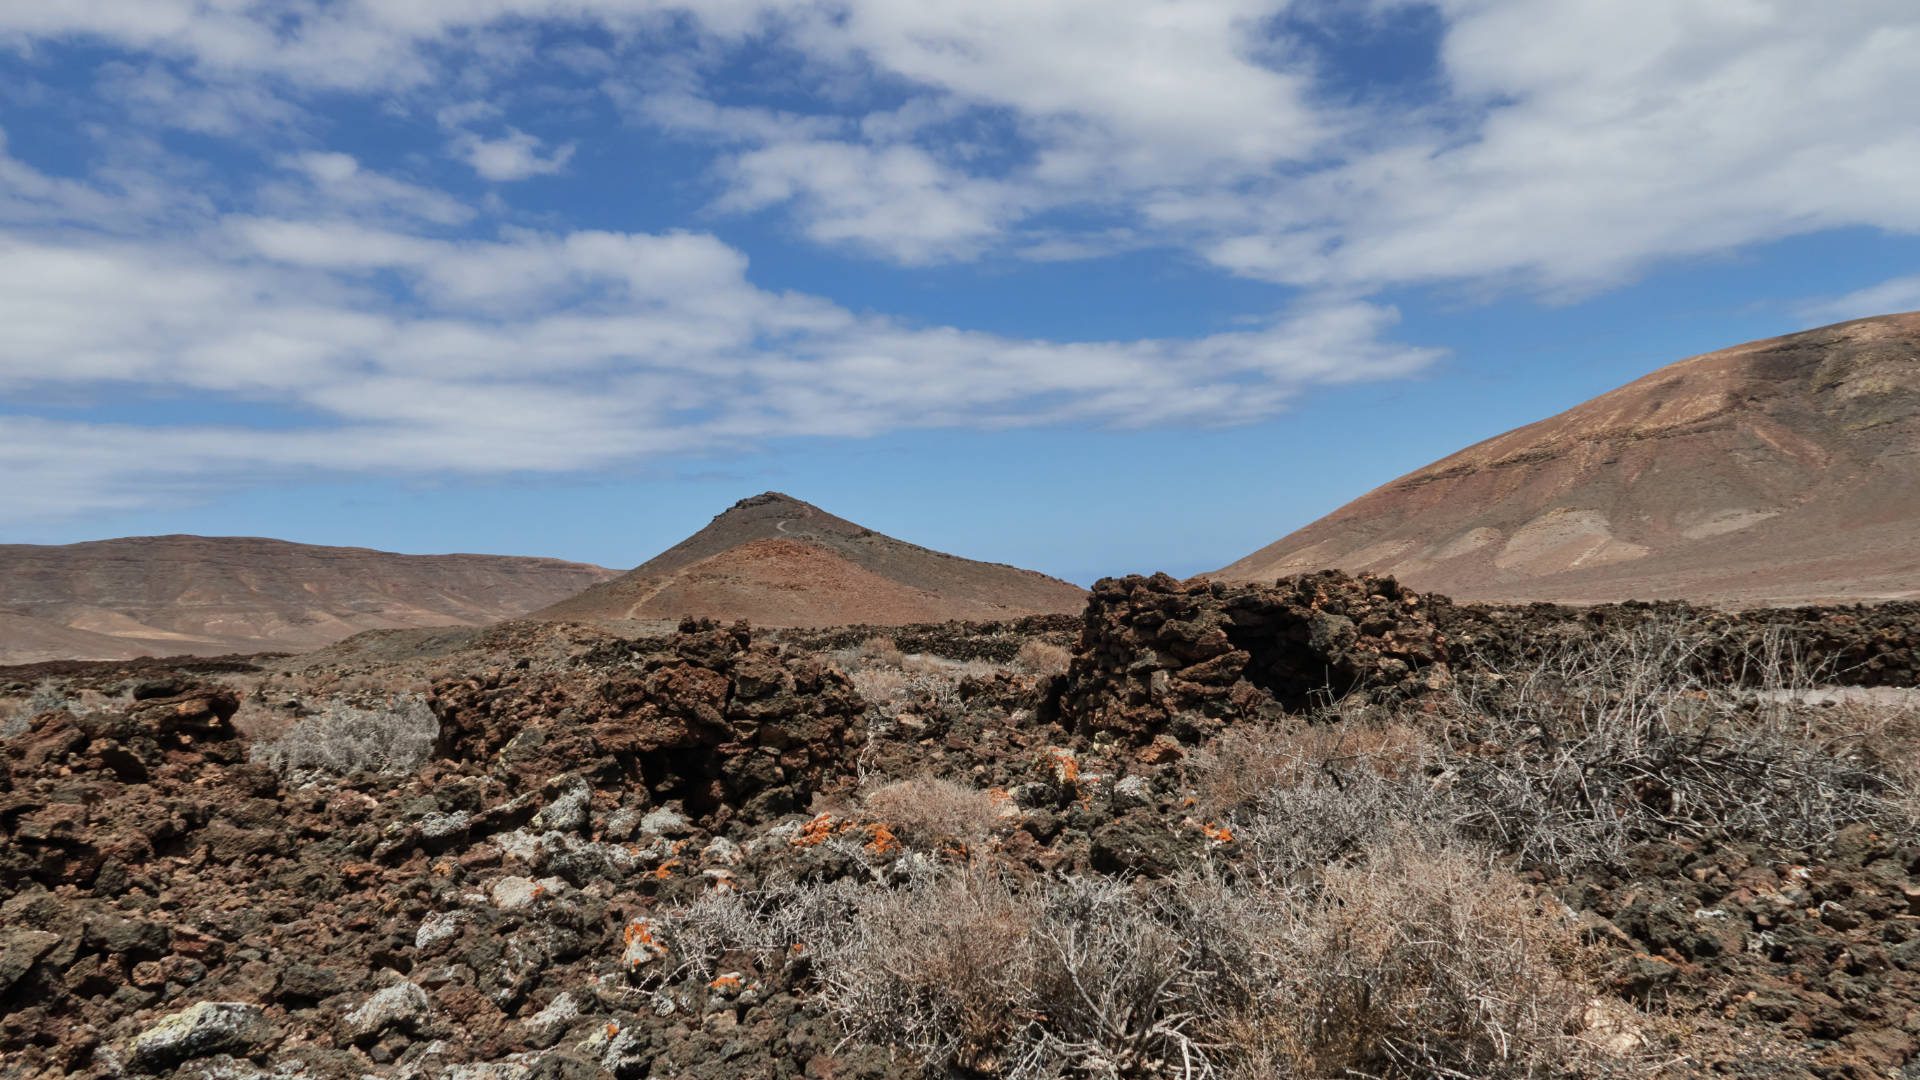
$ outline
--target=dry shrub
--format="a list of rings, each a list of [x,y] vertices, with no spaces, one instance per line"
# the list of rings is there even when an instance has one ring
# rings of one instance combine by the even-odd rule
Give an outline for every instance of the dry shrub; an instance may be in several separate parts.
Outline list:
[[[1041,675],[1056,675],[1066,673],[1073,656],[1072,651],[1065,647],[1037,639],[1029,639],[1022,644],[1016,655],[1015,662],[1030,673]]]
[[[384,708],[370,709],[334,702],[319,712],[299,719],[279,738],[252,744],[250,758],[267,763],[283,776],[318,773],[345,776],[360,772],[403,774],[417,770],[429,757],[439,732],[439,722],[421,697],[405,696],[391,700]]]
[[[971,844],[990,836],[1001,823],[1001,807],[988,793],[940,778],[914,778],[890,783],[865,794],[862,799],[865,817],[906,829],[910,835],[926,840],[951,839]]]
[[[0,699],[0,737],[11,737],[24,732],[33,718],[48,712],[64,711],[77,715],[87,715],[119,704],[102,692],[89,688],[74,689],[53,680],[45,680],[36,685],[31,693],[23,698]]]
[[[1507,673],[1494,692],[1462,697],[1451,710],[1455,731],[1436,778],[1449,786],[1461,829],[1529,862],[1563,866],[1615,861],[1635,844],[1654,839],[1715,837],[1761,841],[1791,850],[1825,843],[1846,825],[1863,821],[1905,838],[1920,834],[1913,808],[1913,775],[1897,759],[1899,723],[1885,724],[1878,735],[1834,726],[1849,717],[1802,703],[1817,676],[1772,637],[1763,637],[1731,674],[1713,675],[1701,655],[1708,638],[1686,621],[1650,623],[1555,649],[1529,669]]]
[[[1476,851],[1397,838],[1376,843],[1307,884],[1284,886],[1207,867],[1154,889],[1099,877],[1037,878],[1020,887],[977,864],[889,887],[878,882],[778,888],[757,894],[709,896],[669,916],[670,932],[696,972],[730,950],[810,957],[819,1000],[854,1039],[912,1051],[933,1074],[985,1074],[1025,1080],[1071,1076],[1142,1077],[1507,1076],[1564,1075],[1597,1053],[1567,1026],[1590,996],[1580,977],[1584,955],[1570,928],[1524,885]]]
[[[1253,894],[1213,878],[1193,882],[1186,891],[1191,923],[1214,958],[1208,967],[1218,981],[1207,1001],[1207,1030],[1227,1051],[1221,1058],[1231,1076],[1512,1076],[1565,1075],[1596,1055],[1595,1047],[1568,1032],[1569,1021],[1591,996],[1582,977],[1583,953],[1569,926],[1522,882],[1492,866],[1484,854],[1456,847],[1436,849],[1403,839],[1376,844],[1361,859],[1328,867],[1315,887]]]
[[[883,666],[900,667],[905,656],[891,637],[875,636],[867,639],[850,651],[857,656]]]
[[[1251,809],[1269,798],[1274,790],[1367,771],[1392,779],[1417,775],[1434,755],[1434,746],[1421,731],[1407,723],[1397,720],[1373,723],[1358,721],[1286,727],[1249,725],[1232,727],[1211,745],[1190,755],[1189,768],[1201,813],[1216,818]]]
[[[850,673],[849,678],[855,689],[870,705],[880,706],[908,697],[913,681],[905,673],[895,669],[863,668]]]
[[[838,934],[808,944],[828,1010],[856,1037],[873,1044],[902,1046],[917,1053],[933,1073],[956,1069],[1020,1079],[1080,1074],[1140,1075],[1191,1061],[1194,1076],[1206,1074],[1205,1058],[1182,1029],[1186,1019],[1178,1005],[1185,953],[1168,926],[1152,918],[1127,886],[1101,878],[1045,879],[1023,893],[985,871],[969,870],[901,890],[870,890]]]

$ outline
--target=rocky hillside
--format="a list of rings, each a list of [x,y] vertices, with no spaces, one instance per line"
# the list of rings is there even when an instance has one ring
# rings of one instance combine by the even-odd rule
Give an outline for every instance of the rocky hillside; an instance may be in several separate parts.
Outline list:
[[[43,659],[303,650],[331,643],[366,629],[485,624],[519,615],[616,575],[605,568],[550,559],[479,555],[403,555],[364,549],[305,545],[270,539],[176,535],[119,539],[59,546],[0,545],[0,662],[22,663]]]
[[[1471,608],[1375,579],[1322,574],[1256,587],[1132,577],[1097,585],[1063,665],[1056,620],[914,628],[850,645],[690,621],[661,636],[630,639],[579,625],[520,623],[477,633],[428,662],[331,649],[325,657],[0,668],[0,1075],[17,1078],[533,1080],[554,1077],[894,1080],[922,1077],[1626,1076],[1881,1077],[1902,1075],[1920,1052],[1920,769],[1910,704],[1811,704],[1801,678],[1912,684],[1920,626],[1914,607],[1720,614],[1666,606]]]
[[[770,492],[738,502],[700,531],[627,574],[536,612],[534,618],[575,621],[675,620],[687,615],[725,620],[745,618],[764,626],[894,625],[952,620],[992,620],[1039,614],[1077,612],[1086,593],[1074,585],[1029,571],[956,557],[884,536],[783,494]]]
[[[1920,312],[1843,323],[1682,360],[1558,415],[1487,440],[1386,485],[1212,575],[1226,581],[1263,581],[1320,567],[1391,574],[1411,585],[1471,600],[1588,602],[1663,597],[1741,605],[1920,597],[1920,439]]]

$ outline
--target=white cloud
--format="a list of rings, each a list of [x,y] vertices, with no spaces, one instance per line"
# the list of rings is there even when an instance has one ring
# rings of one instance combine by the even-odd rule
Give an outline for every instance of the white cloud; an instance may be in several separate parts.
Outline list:
[[[1114,425],[1237,422],[1272,415],[1305,385],[1404,374],[1432,360],[1432,352],[1384,343],[1393,313],[1363,303],[1309,308],[1257,329],[1186,340],[1056,343],[860,316],[818,298],[754,287],[740,253],[706,234],[524,233],[481,244],[327,223],[232,218],[220,232],[228,245],[195,252],[172,243],[0,237],[0,385],[13,402],[106,385],[280,407],[314,418],[295,427],[119,427],[0,415],[0,460],[18,461],[34,488],[3,511],[15,517],[125,506],[145,490],[171,498],[185,485],[293,471],[473,472],[584,470],[656,455],[748,446],[788,435],[857,435],[938,426],[996,427],[1074,422]],[[361,283],[372,272],[401,275],[413,292],[397,304]]]
[[[1026,194],[1019,188],[991,180],[970,178],[916,147],[899,144],[880,148],[839,141],[785,141],[736,155],[723,166],[730,190],[716,205],[721,211],[750,211],[785,203],[797,204],[808,237],[827,245],[850,244],[913,265],[968,255],[1002,232],[1018,215]]]
[[[1920,167],[1920,132],[1906,118],[1906,102],[1920,96],[1920,69],[1906,59],[1920,44],[1920,9],[1898,3],[1864,3],[1840,9],[1761,0],[1608,0],[1545,4],[1476,0],[1445,5],[1451,17],[1442,58],[1459,107],[1473,109],[1465,130],[1408,128],[1390,144],[1350,155],[1339,165],[1227,200],[1189,191],[1156,198],[1148,212],[1166,228],[1215,235],[1205,250],[1223,268],[1280,282],[1369,287],[1416,282],[1491,283],[1547,292],[1587,292],[1631,278],[1659,260],[1713,253],[1823,229],[1858,226],[1920,232],[1920,188],[1903,179]]]
[[[1908,0],[1819,5],[1783,0],[1435,0],[1444,24],[1432,96],[1333,104],[1323,91],[1321,57],[1277,31],[1289,0],[986,0],[962,5],[866,0],[455,0],[319,5],[183,0],[0,5],[0,46],[83,39],[129,52],[103,90],[131,120],[109,162],[84,179],[49,175],[0,150],[0,381],[13,399],[110,383],[284,406],[317,419],[295,429],[113,428],[9,417],[0,431],[0,464],[42,454],[23,508],[113,504],[196,478],[260,468],[561,470],[799,434],[854,434],[939,425],[1214,423],[1269,417],[1304,385],[1405,374],[1433,354],[1387,343],[1393,312],[1364,298],[1418,283],[1570,296],[1628,280],[1657,263],[1848,226],[1920,233],[1920,131],[1909,114],[1920,93],[1920,11]],[[419,180],[436,164],[416,156],[390,172],[315,145],[301,109],[325,92],[438,119],[450,153],[492,182],[567,172],[574,158],[502,84],[542,56],[525,24],[552,20],[596,29],[609,47],[579,54],[592,81],[636,123],[710,148],[718,214],[782,213],[811,241],[916,265],[1002,254],[1043,262],[1148,246],[1193,252],[1225,271],[1290,286],[1298,297],[1266,326],[1186,340],[1060,343],[906,323],[750,283],[744,253],[703,232],[626,233],[555,216],[537,231],[479,230],[475,208]],[[292,133],[279,174],[252,190],[224,190],[143,142],[141,117],[210,134]],[[771,80],[785,107],[728,95],[727,73],[747,48],[795,62]],[[1831,318],[1920,304],[1920,286],[1904,277],[1819,306]],[[700,26],[705,37],[670,71],[649,63],[663,21]],[[70,461],[45,461],[47,445],[85,445]]]
[[[180,78],[158,63],[138,67],[117,62],[102,66],[98,81],[102,93],[125,104],[131,117],[147,127],[174,128],[210,135],[232,136],[260,128],[297,124],[303,117],[302,110],[256,79],[212,78],[193,80]]]
[[[324,209],[377,218],[389,215],[443,225],[459,225],[475,218],[475,209],[437,190],[403,181],[363,167],[355,157],[341,152],[310,151],[281,158],[280,165],[307,181],[306,191],[292,191],[282,188],[270,188],[262,199],[282,212]]]
[[[1811,302],[1801,308],[1799,314],[1810,321],[1824,323],[1920,309],[1920,274],[1895,278],[1836,298]]]
[[[915,263],[1023,246],[1040,213],[1089,208],[1156,243],[1191,248],[1236,273],[1310,287],[1362,288],[1449,281],[1564,294],[1607,287],[1658,263],[1840,226],[1920,231],[1920,134],[1906,113],[1920,94],[1920,9],[1907,0],[1811,5],[1798,0],[1459,0],[1369,6],[1379,20],[1430,5],[1444,19],[1438,100],[1334,106],[1316,81],[1326,60],[1278,30],[1281,16],[1322,10],[1293,0],[987,0],[961,5],[869,0],[571,0],[445,0],[308,7],[167,0],[100,0],[86,4],[13,5],[0,12],[0,39],[21,43],[84,34],[186,64],[209,87],[280,86],[446,96],[456,153],[488,179],[511,180],[563,170],[572,149],[517,128],[489,140],[470,127],[501,115],[486,86],[541,54],[521,41],[525,21],[592,25],[607,33],[627,70],[592,76],[633,113],[668,131],[724,141],[722,209],[785,208],[809,237]],[[721,71],[745,40],[795,51],[806,60],[797,90],[835,103],[817,116],[719,103],[701,73]],[[645,49],[668,18],[704,28],[709,40],[663,75]],[[998,127],[992,140],[1014,139],[1013,156],[976,154],[947,125],[966,120]],[[194,122],[217,127],[247,122],[245,109]],[[1071,251],[1071,237],[1049,236],[1054,256]],[[180,97],[190,90],[157,84],[150,93]],[[888,104],[862,111],[876,87]]]
[[[469,132],[459,133],[450,144],[453,152],[484,178],[493,181],[518,181],[537,176],[557,173],[565,168],[576,150],[573,143],[564,144],[542,155],[543,139],[510,127],[504,137],[488,140]]]

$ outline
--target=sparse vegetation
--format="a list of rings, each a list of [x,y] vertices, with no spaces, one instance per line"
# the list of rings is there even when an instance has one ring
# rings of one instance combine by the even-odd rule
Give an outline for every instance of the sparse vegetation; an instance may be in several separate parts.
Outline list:
[[[855,1039],[913,1049],[933,1070],[1024,1078],[1074,1075],[1207,1077],[1534,1076],[1631,1071],[1649,1043],[1633,1013],[1595,997],[1596,952],[1577,938],[1567,909],[1504,867],[1546,865],[1564,871],[1617,860],[1646,840],[1759,840],[1796,849],[1822,844],[1856,821],[1911,834],[1913,782],[1904,756],[1912,717],[1798,704],[1811,676],[1786,652],[1763,640],[1744,671],[1706,676],[1692,627],[1657,623],[1556,648],[1529,669],[1496,674],[1448,697],[1390,711],[1329,708],[1292,726],[1234,729],[1188,761],[1195,812],[1224,824],[1205,835],[1231,837],[1234,854],[1144,889],[1109,877],[1071,875],[1018,882],[977,863],[944,872],[830,888],[792,886],[712,900],[681,916],[704,951],[804,949],[826,1006]],[[879,787],[864,800],[871,816],[955,834],[964,815],[989,828],[992,804],[946,781],[910,780]]]
[[[1538,663],[1477,694],[1458,696],[1446,714],[1451,723],[1440,772],[1462,829],[1516,854],[1523,864],[1542,861],[1564,866],[1615,860],[1636,843],[1659,837],[1755,839],[1798,848],[1823,843],[1849,823],[1868,823],[1906,837],[1917,831],[1904,756],[1889,748],[1888,727],[1864,720],[1858,711],[1833,713],[1797,702],[1816,675],[1773,638],[1763,638],[1734,673],[1703,674],[1701,633],[1683,622],[1659,622],[1553,649]]]
[[[1598,1056],[1570,1020],[1590,993],[1580,968],[1583,954],[1569,927],[1532,891],[1470,849],[1431,849],[1405,838],[1374,845],[1326,868],[1317,882],[1281,887],[1215,866],[1146,892],[1109,877],[1042,878],[1022,888],[978,865],[897,886],[792,887],[754,896],[708,897],[669,924],[692,953],[710,956],[741,949],[776,956],[797,946],[810,957],[826,1006],[857,1039],[912,1049],[932,1068],[1028,1079],[1069,1075],[1201,1077],[1543,1075]]]
[[[1783,642],[1656,618],[1568,619],[1533,639],[1477,638],[1500,663],[1421,649],[1437,632],[1407,605],[1351,658],[1342,697],[1300,691],[1325,665],[1316,654],[1189,648],[1214,630],[1204,613],[1160,638],[1114,636],[1056,680],[1032,670],[1058,660],[958,629],[905,640],[950,650],[906,653],[861,627],[823,654],[698,623],[666,639],[621,640],[564,628],[495,651],[249,674],[138,702],[125,675],[55,683],[64,698],[101,710],[52,720],[6,746],[14,832],[37,942],[143,881],[191,948],[217,932],[200,985],[236,985],[253,907],[311,919],[343,981],[295,971],[270,1003],[288,1036],[398,1070],[429,1038],[468,1064],[637,1078],[807,1074],[1036,1080],[1216,1080],[1697,1075],[1764,1056],[1769,1076],[1897,1075],[1920,1051],[1902,1025],[1920,989],[1913,694],[1831,694]],[[167,854],[74,858],[150,821],[156,795],[185,807]],[[432,1025],[342,1037],[339,1024],[382,997],[408,996]],[[201,999],[169,984],[158,963],[124,972],[159,1015]],[[138,997],[107,1006],[55,988],[51,1017],[115,1007],[121,1032],[133,1032]],[[1377,662],[1389,631],[1407,635],[1400,670]],[[39,1052],[70,1075],[87,1063],[49,1040]],[[99,807],[39,797],[82,787],[103,794]],[[1329,612],[1348,583],[1315,577]],[[413,689],[428,671],[441,726]],[[275,947],[294,964],[310,961],[291,936]],[[250,754],[291,782],[234,765]],[[1355,581],[1369,604],[1404,599]]]
[[[365,708],[342,702],[332,702],[316,713],[299,719],[279,738],[252,744],[252,759],[267,763],[283,776],[317,773],[345,777],[356,773],[407,774],[417,770],[429,756],[439,731],[438,721],[421,697],[409,695],[395,698],[381,708]]]

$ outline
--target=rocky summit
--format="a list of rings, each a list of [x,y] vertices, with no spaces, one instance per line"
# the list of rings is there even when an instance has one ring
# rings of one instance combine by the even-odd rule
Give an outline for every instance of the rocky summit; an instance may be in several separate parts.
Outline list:
[[[1399,478],[1211,575],[1225,581],[1262,581],[1319,567],[1391,574],[1411,585],[1473,600],[1588,602],[1673,598],[1735,606],[1920,597],[1920,405],[1920,312],[1848,322],[1688,358],[1548,419],[1502,434]]]
[[[1259,586],[1136,576],[1099,582],[1078,618],[774,631],[692,619],[652,636],[534,621],[397,648],[389,638],[304,656],[48,664],[0,669],[0,1077],[14,1078],[777,1078],[1562,1075],[1896,1077],[1920,1054],[1920,833],[1911,687],[1920,676],[1920,607],[1723,611],[1678,604],[1466,606],[1380,577],[1319,573]]]
[[[1030,571],[956,557],[893,539],[775,491],[739,501],[697,533],[626,574],[536,612],[533,618],[578,621],[673,621],[685,616],[730,620],[744,618],[769,626],[897,625],[952,620],[989,620],[1078,611],[1086,593],[1077,586]]]

